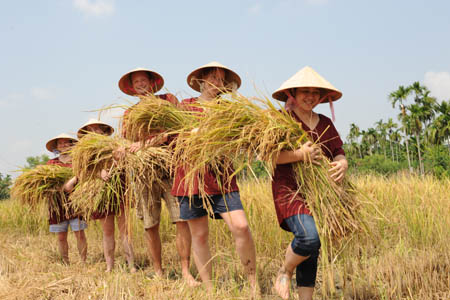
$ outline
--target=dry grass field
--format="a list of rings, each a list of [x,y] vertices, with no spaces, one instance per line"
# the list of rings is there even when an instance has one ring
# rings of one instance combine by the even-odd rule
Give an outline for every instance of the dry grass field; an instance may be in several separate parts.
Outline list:
[[[213,266],[216,290],[214,295],[208,295],[203,288],[189,288],[182,282],[174,238],[176,229],[168,222],[167,212],[163,211],[161,230],[165,278],[152,278],[152,268],[147,257],[140,220],[132,220],[133,242],[135,249],[138,272],[133,274],[129,273],[120,249],[116,250],[116,266],[114,272],[106,274],[101,241],[102,233],[99,223],[91,222],[87,231],[88,243],[88,259],[86,264],[81,263],[76,248],[74,236],[69,236],[71,266],[62,264],[58,252],[55,236],[49,233],[45,218],[22,207],[15,200],[0,201],[0,299],[8,300],[17,299],[226,299],[249,299],[249,289],[230,234],[222,221],[210,221],[210,242],[214,258]],[[369,227],[370,236],[355,234],[332,265],[322,263],[319,271],[315,299],[450,299],[450,180],[439,181],[429,177],[399,176],[387,178],[370,176],[353,178],[354,183],[371,199],[361,208]],[[270,183],[266,181],[240,182],[242,198],[256,244],[258,273],[263,299],[279,299],[272,292],[273,280],[282,261],[285,249],[291,238],[290,234],[283,231],[278,227],[272,201]],[[191,271],[198,275],[192,261]],[[297,298],[294,292],[291,299]]]

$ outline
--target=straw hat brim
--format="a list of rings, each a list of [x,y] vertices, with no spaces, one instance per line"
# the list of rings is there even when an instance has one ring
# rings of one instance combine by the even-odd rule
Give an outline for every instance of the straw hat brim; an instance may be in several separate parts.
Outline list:
[[[236,91],[241,85],[241,79],[238,74],[229,68],[217,62],[211,62],[196,69],[189,74],[187,78],[187,82],[189,86],[197,92],[201,92],[200,87],[201,74],[205,69],[214,68],[219,68],[225,70],[225,84],[224,82],[225,87],[231,86],[233,82],[236,84]]]
[[[133,89],[131,82],[131,76],[133,73],[142,71],[150,74],[150,78],[151,77],[156,79],[153,79],[154,85],[154,87],[151,93],[155,93],[162,89],[164,85],[164,80],[162,76],[156,72],[148,69],[141,68],[137,68],[135,69],[130,71],[123,75],[120,79],[118,84],[120,89],[122,92],[131,96],[135,96],[139,94]]]
[[[96,124],[98,125],[102,125],[107,127],[107,132],[108,136],[112,135],[114,132],[114,128],[108,124],[105,123],[95,119],[91,119],[83,125],[82,126],[78,131],[77,134],[77,136],[79,139],[84,136],[87,132],[86,128],[87,126]]]
[[[283,83],[272,95],[273,98],[280,101],[287,101],[287,96],[285,92],[291,90],[291,89],[311,87],[321,89],[321,96],[322,100],[321,103],[325,103],[330,101],[336,101],[342,97],[342,92],[337,89],[330,83],[310,67],[305,67],[298,72],[293,76]],[[294,97],[296,95],[291,95]]]
[[[72,142],[76,142],[79,141],[75,138],[67,134],[65,134],[63,133],[49,140],[46,144],[46,149],[51,152],[52,152],[56,149],[57,141],[57,140],[62,139],[68,139],[74,141]]]

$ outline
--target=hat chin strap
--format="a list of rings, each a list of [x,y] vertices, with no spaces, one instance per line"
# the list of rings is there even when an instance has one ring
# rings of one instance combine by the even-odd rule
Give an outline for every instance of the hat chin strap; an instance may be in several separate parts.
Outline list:
[[[326,100],[327,98],[330,106],[330,108],[332,117],[332,121],[335,122],[335,114],[334,107],[331,95],[327,94],[321,98],[318,103],[322,103],[322,101]]]

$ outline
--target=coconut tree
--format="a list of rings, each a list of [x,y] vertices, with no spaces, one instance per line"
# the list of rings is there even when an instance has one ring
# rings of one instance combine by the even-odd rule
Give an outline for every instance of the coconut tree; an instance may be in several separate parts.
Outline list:
[[[404,103],[407,99],[411,92],[411,90],[409,87],[399,86],[399,88],[395,91],[390,93],[389,98],[391,102],[394,109],[397,103],[399,103],[399,107],[401,111],[401,114],[399,115],[399,119],[404,123],[406,116],[406,109]],[[410,161],[409,148],[408,135],[406,130],[406,126],[403,126],[404,131],[404,135],[406,147],[408,164],[410,172],[412,172],[411,159]]]

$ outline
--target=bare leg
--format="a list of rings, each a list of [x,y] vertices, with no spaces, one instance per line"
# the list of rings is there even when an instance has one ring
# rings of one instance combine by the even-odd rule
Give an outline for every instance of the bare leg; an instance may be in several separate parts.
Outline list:
[[[78,251],[82,261],[85,262],[86,262],[87,252],[87,242],[84,230],[79,230],[81,231],[74,231],[74,235],[75,235],[77,241],[77,245]]]
[[[195,263],[201,278],[206,287],[208,291],[212,291],[213,287],[211,280],[212,274],[212,270],[211,255],[209,247],[208,238],[209,233],[208,222],[208,216],[204,216],[199,218],[193,219],[188,221],[188,223],[192,238],[192,246],[194,257]]]
[[[283,265],[280,269],[274,287],[279,296],[284,299],[288,299],[290,290],[290,283],[293,273],[294,269],[302,262],[308,258],[308,257],[296,255],[293,251],[291,245],[289,245],[286,252],[285,260]]]
[[[312,300],[313,293],[314,289],[313,287],[300,287],[298,288],[299,300]]]
[[[191,234],[187,222],[176,222],[176,244],[178,253],[180,257],[181,262],[182,274],[183,279],[187,282],[188,285],[192,287],[200,285],[200,282],[196,281],[189,271],[190,262],[191,240]]]
[[[236,245],[236,249],[241,261],[248,276],[249,282],[253,289],[255,296],[260,293],[258,284],[256,276],[256,252],[255,247],[245,214],[244,210],[237,210],[224,213],[220,214],[228,226],[233,235]]]
[[[67,232],[58,232],[57,235],[58,241],[59,251],[64,263],[69,264],[69,259],[68,250],[69,248],[67,238],[68,235]]]
[[[147,246],[150,258],[152,261],[155,273],[159,276],[163,275],[162,265],[161,250],[161,242],[159,232],[159,223],[154,226],[150,228],[145,229],[145,235],[147,242]]]
[[[114,236],[115,230],[114,215],[109,215],[104,218],[100,219],[100,223],[102,224],[103,232],[103,245],[104,255],[107,267],[106,272],[111,272],[114,267],[114,261],[115,241]]]
[[[128,225],[126,216],[124,210],[121,210],[120,214],[118,215],[117,216],[120,238],[122,242],[123,247],[127,262],[131,273],[137,272],[134,263],[134,255],[133,248],[131,242],[131,238],[128,231]]]

